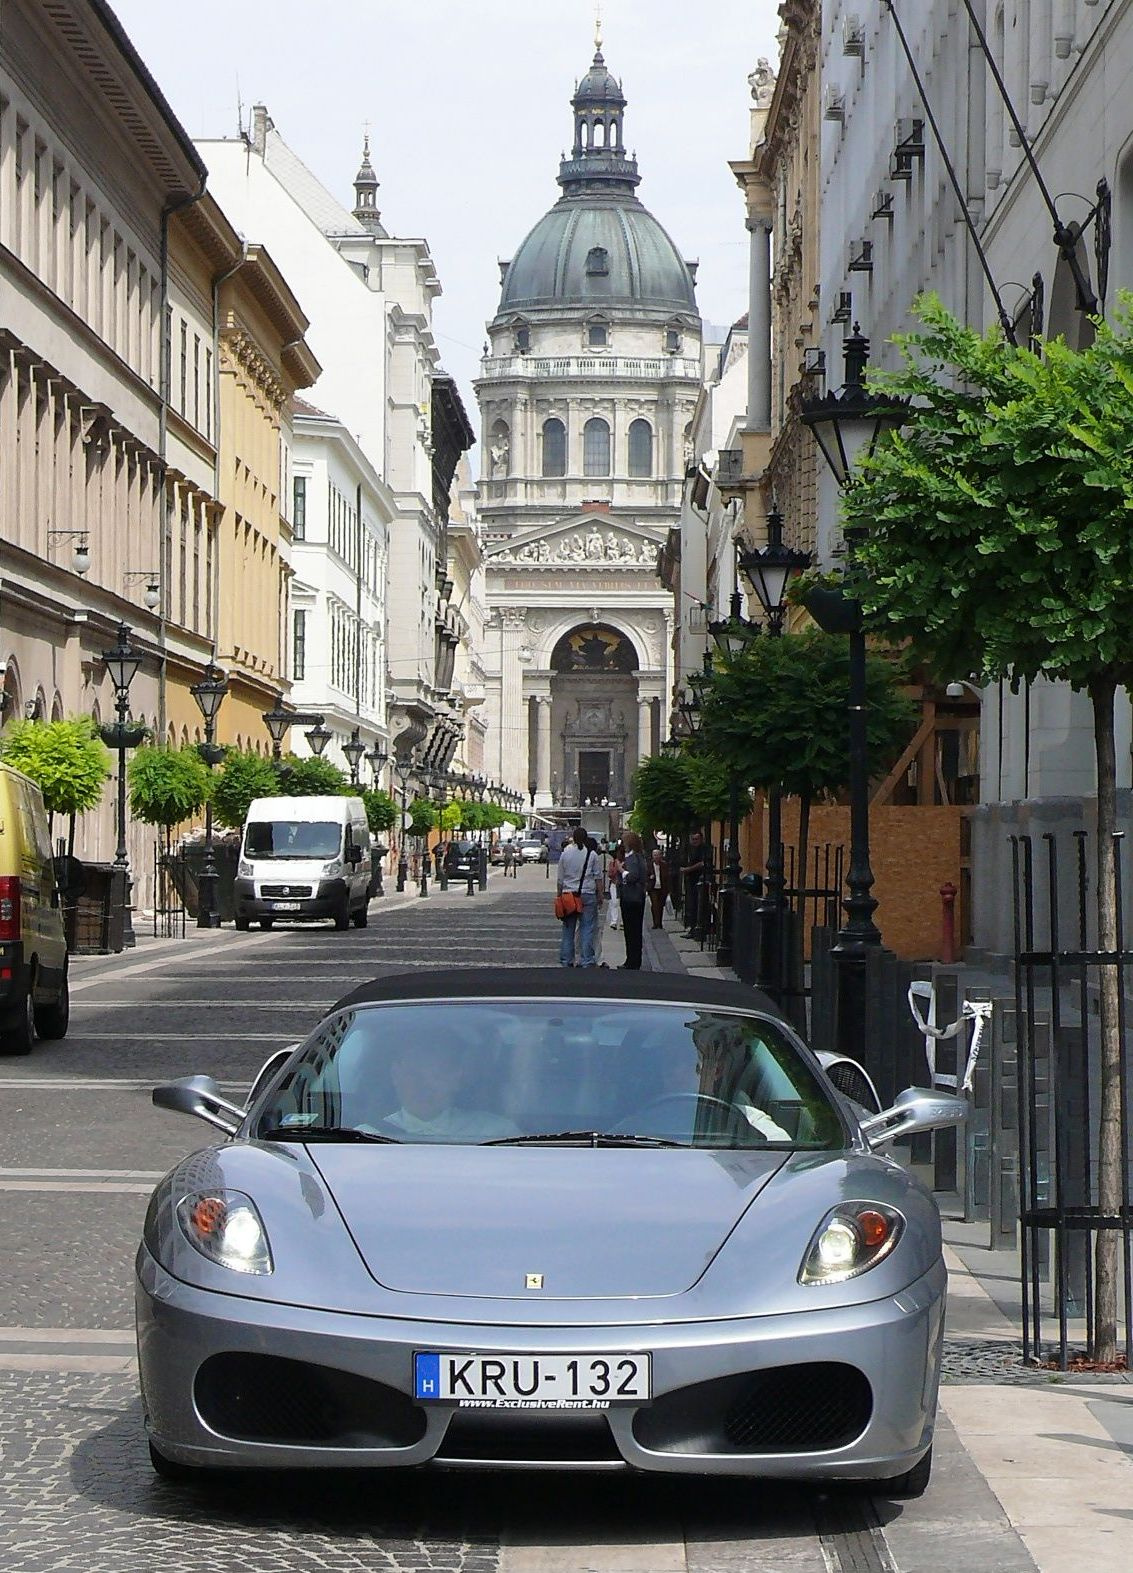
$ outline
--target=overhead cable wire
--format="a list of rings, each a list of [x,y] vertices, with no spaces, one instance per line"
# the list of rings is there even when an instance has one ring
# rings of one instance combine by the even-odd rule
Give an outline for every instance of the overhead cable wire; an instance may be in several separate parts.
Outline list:
[[[930,102],[920,73],[893,0],[881,0],[892,19],[938,148],[947,172],[973,246],[995,303],[998,318],[1005,337],[1012,346],[1017,346],[1016,326],[1006,310],[958,177]]]

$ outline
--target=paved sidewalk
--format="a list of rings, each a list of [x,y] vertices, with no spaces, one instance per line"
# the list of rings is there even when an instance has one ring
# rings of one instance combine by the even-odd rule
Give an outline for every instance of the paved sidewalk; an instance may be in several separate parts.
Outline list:
[[[1019,1265],[1017,1253],[987,1249],[987,1225],[963,1224],[957,1198],[940,1196],[950,1288],[934,1484],[920,1501],[901,1504],[899,1516],[882,1527],[895,1562],[902,1570],[937,1567],[941,1544],[948,1544],[950,1573],[1082,1573],[1126,1573],[1133,1568],[1133,1375],[1081,1377],[1023,1367],[1021,1356]],[[714,950],[682,937],[678,920],[666,913],[665,932],[647,933],[648,954],[657,969],[734,979],[734,972],[716,967]],[[986,1491],[991,1493],[1003,1513],[1002,1533],[985,1539],[981,1529],[987,1522]],[[953,1431],[962,1459],[948,1444]]]

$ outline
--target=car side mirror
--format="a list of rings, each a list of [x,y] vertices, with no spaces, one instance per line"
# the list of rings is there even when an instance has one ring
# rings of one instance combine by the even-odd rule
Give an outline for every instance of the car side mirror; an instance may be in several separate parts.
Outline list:
[[[969,1112],[968,1100],[953,1094],[910,1088],[899,1094],[891,1107],[861,1122],[861,1128],[870,1147],[876,1148],[908,1135],[944,1128],[954,1127],[965,1122]]]
[[[251,1108],[298,1046],[297,1042],[274,1052],[262,1065],[252,1083],[244,1105],[245,1112]]]
[[[196,1075],[155,1087],[152,1093],[152,1102],[155,1107],[198,1117],[230,1135],[236,1132],[244,1118],[244,1111],[221,1095],[214,1079],[206,1075]]]

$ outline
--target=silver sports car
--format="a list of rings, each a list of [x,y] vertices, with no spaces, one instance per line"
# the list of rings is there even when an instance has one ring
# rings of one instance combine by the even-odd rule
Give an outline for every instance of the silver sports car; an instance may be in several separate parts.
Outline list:
[[[302,1044],[272,1057],[239,1108],[200,1075],[155,1090],[154,1103],[208,1119],[226,1139],[181,1161],[154,1190],[137,1259],[137,1320],[142,1394],[154,1468],[172,1477],[211,1467],[474,1466],[645,1470],[859,1481],[891,1494],[920,1494],[929,1476],[946,1284],[937,1208],[915,1178],[877,1150],[898,1136],[962,1120],[966,1106],[948,1095],[908,1091],[887,1111],[868,1113],[869,1079],[844,1060],[828,1074],[767,999],[742,986],[656,973],[476,969],[386,977],[343,998]]]

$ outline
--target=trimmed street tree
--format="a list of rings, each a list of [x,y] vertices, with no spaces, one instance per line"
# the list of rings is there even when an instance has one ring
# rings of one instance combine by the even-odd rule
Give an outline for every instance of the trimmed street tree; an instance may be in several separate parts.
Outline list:
[[[1088,693],[1093,712],[1097,782],[1097,944],[1101,953],[1116,951],[1116,782],[1114,708],[1116,690],[1133,682],[1133,344],[1129,315],[1133,297],[1122,295],[1117,330],[1098,322],[1094,344],[1078,352],[1055,340],[1036,353],[966,329],[931,296],[917,305],[923,330],[900,339],[906,369],[871,381],[913,402],[909,426],[880,444],[842,503],[868,626],[912,645],[943,678],[1026,681],[1042,675]],[[1119,1215],[1122,1197],[1119,983],[1116,966],[1099,967],[1100,1127],[1097,1173],[1099,1214]],[[1096,1235],[1094,1360],[1107,1363],[1116,1357],[1119,1231],[1101,1227]]]
[[[252,752],[229,748],[225,754],[223,767],[215,784],[213,794],[213,815],[218,824],[230,829],[242,829],[250,803],[256,798],[280,795],[281,791],[277,770],[271,761]]]
[[[850,776],[845,722],[849,681],[849,647],[846,637],[809,629],[797,635],[752,639],[742,653],[716,666],[706,687],[698,743],[749,786],[779,790],[799,799],[799,868],[806,869],[810,808],[816,797],[843,791]],[[866,659],[867,744],[873,769],[887,765],[907,741],[915,724],[915,708],[900,690],[901,669],[890,655],[870,650]]]
[[[633,773],[632,790],[634,806],[629,819],[629,826],[644,836],[659,830],[675,835],[688,828],[694,817],[690,800],[692,791],[687,760],[684,756],[671,757],[662,753],[645,758]]]
[[[110,755],[99,738],[93,722],[88,716],[50,722],[15,721],[0,734],[0,758],[33,780],[40,787],[50,819],[56,813],[68,815],[68,855],[74,855],[75,816],[93,809],[100,802],[105,781],[112,774]]]
[[[397,806],[390,794],[381,789],[366,789],[361,794],[367,817],[368,826],[372,834],[380,836],[391,830],[397,822],[399,811]]]
[[[359,795],[359,789],[351,783],[344,772],[328,760],[315,756],[301,758],[290,756],[277,767],[277,795],[298,797],[303,796]]]
[[[128,765],[129,801],[132,817],[144,823],[161,827],[164,832],[164,851],[168,853],[173,828],[187,820],[203,806],[209,796],[212,783],[209,770],[195,749],[149,746],[136,749]]]
[[[417,837],[426,837],[437,825],[438,815],[436,805],[427,799],[416,797],[411,800],[409,807],[409,833]]]

